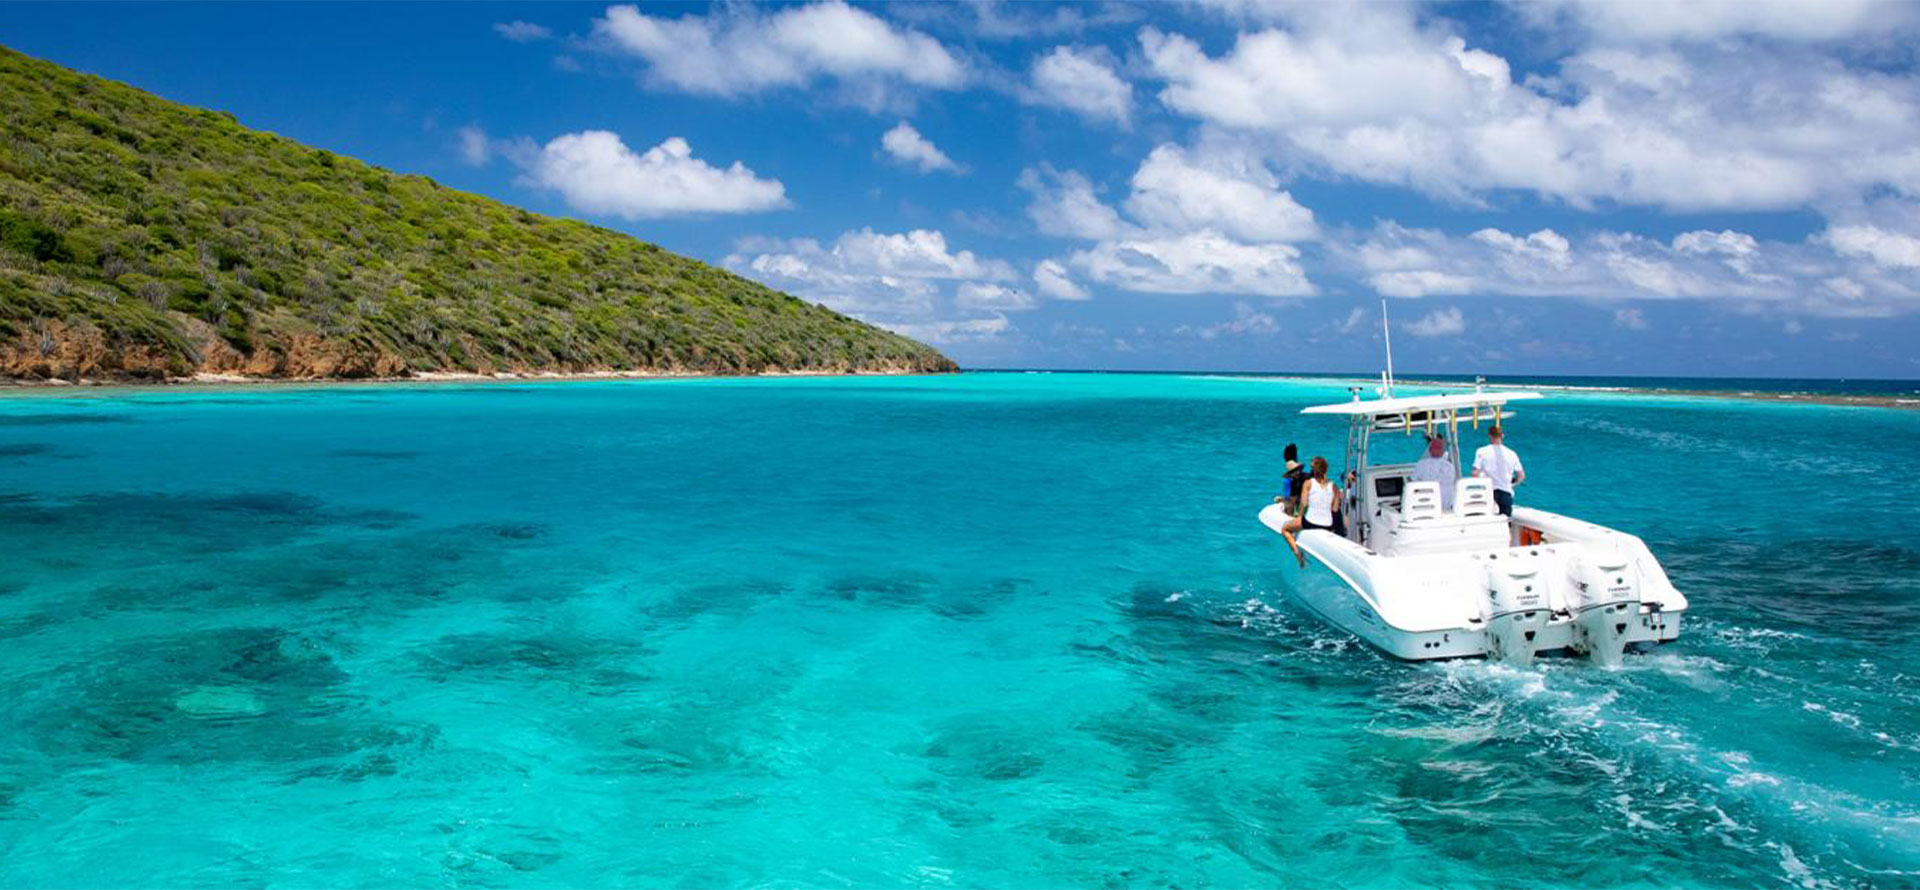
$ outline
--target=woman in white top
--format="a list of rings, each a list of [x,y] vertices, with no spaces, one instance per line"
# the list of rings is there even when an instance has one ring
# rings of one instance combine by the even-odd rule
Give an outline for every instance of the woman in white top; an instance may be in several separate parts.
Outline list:
[[[1306,565],[1306,559],[1297,542],[1295,534],[1305,530],[1333,530],[1342,499],[1341,488],[1327,479],[1328,465],[1324,457],[1315,456],[1311,462],[1312,474],[1305,482],[1298,501],[1301,512],[1286,524],[1282,533],[1303,569]]]

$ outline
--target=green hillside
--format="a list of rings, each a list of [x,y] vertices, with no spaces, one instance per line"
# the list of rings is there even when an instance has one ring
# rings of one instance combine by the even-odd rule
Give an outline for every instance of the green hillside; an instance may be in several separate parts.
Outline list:
[[[161,378],[213,371],[272,377],[400,376],[425,371],[503,372],[657,370],[745,373],[780,370],[945,371],[955,366],[931,348],[614,231],[531,213],[240,126],[231,115],[174,104],[132,88],[0,49],[0,377]]]

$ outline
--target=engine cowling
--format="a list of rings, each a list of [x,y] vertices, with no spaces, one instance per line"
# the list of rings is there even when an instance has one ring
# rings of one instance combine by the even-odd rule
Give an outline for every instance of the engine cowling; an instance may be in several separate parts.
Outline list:
[[[1637,568],[1625,556],[1615,553],[1582,555],[1571,564],[1571,604],[1575,614],[1573,646],[1598,662],[1611,666],[1619,664],[1623,657],[1628,629],[1637,616],[1641,601]]]
[[[1511,558],[1504,560],[1494,558],[1487,562],[1487,598],[1482,604],[1490,657],[1513,664],[1522,665],[1531,663],[1536,653],[1539,639],[1551,616],[1546,586],[1537,564],[1533,560]]]

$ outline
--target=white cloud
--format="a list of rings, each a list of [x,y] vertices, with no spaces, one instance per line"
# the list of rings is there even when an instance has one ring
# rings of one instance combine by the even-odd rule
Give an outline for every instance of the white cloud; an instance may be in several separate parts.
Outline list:
[[[907,122],[903,121],[882,136],[882,147],[893,160],[903,165],[915,167],[924,173],[937,171],[960,172],[960,167],[930,141],[925,138]]]
[[[1280,332],[1280,326],[1277,320],[1270,314],[1256,310],[1246,302],[1235,302],[1235,318],[1222,323],[1198,329],[1193,332],[1203,339],[1211,340],[1223,335],[1271,336]]]
[[[926,278],[1007,280],[1016,277],[1010,265],[1001,260],[982,260],[969,250],[951,251],[942,232],[935,230],[914,230],[905,233],[883,234],[864,228],[841,235],[833,250],[851,266],[880,273]]]
[[[1146,13],[1141,7],[1116,3],[1048,5],[1017,0],[978,0],[974,2],[948,4],[932,3],[903,4],[889,12],[925,26],[939,21],[976,39],[1002,41],[1038,40],[1139,21]]]
[[[1569,241],[1551,229],[1541,229],[1522,238],[1494,228],[1484,228],[1473,233],[1470,238],[1493,247],[1503,258],[1510,258],[1521,267],[1536,265],[1553,269],[1566,269],[1571,263]],[[1683,239],[1699,233],[1688,233]]]
[[[995,339],[1011,333],[1014,329],[1011,323],[1005,316],[996,315],[991,317],[924,322],[907,322],[883,323],[884,327],[895,332],[920,341],[941,346]]]
[[[1077,171],[1060,171],[1046,165],[1024,171],[1018,184],[1034,196],[1027,211],[1042,233],[1098,242],[1071,255],[1070,262],[1092,279],[1125,290],[1162,293],[1239,293],[1292,296],[1315,292],[1299,263],[1300,251],[1286,242],[1318,237],[1313,214],[1278,187],[1278,180],[1264,163],[1241,152],[1213,147],[1200,152],[1162,143],[1143,160],[1132,178],[1126,219],[1096,196],[1092,184]]]
[[[1613,311],[1613,322],[1614,326],[1628,330],[1639,331],[1649,330],[1650,326],[1644,315],[1643,310],[1636,308],[1624,308]]]
[[[1118,236],[1125,228],[1117,212],[1098,199],[1089,180],[1077,171],[1059,171],[1043,163],[1040,167],[1024,169],[1018,181],[1019,187],[1034,195],[1027,212],[1043,234],[1094,240]]]
[[[1472,291],[1474,284],[1473,279],[1462,275],[1432,270],[1408,270],[1404,271],[1380,272],[1365,279],[1380,295],[1394,297],[1420,297],[1432,295],[1463,295]]]
[[[782,182],[762,179],[738,161],[723,170],[694,157],[685,139],[671,137],[643,154],[634,154],[614,132],[587,131],[555,137],[531,158],[525,178],[531,184],[558,191],[571,208],[587,213],[637,219],[684,215],[757,212],[789,207]]]
[[[485,131],[479,127],[470,125],[460,128],[457,134],[459,141],[459,151],[462,162],[470,166],[484,166],[491,158],[491,147]]]
[[[1546,228],[1524,236],[1487,228],[1458,238],[1433,230],[1408,228],[1388,221],[1379,224],[1361,240],[1345,239],[1327,245],[1334,265],[1369,283],[1381,295],[1407,297],[1468,294],[1578,298],[1609,301],[1628,299],[1709,299],[1770,306],[1824,316],[1880,315],[1920,308],[1920,294],[1910,270],[1884,262],[1904,255],[1886,247],[1897,240],[1834,238],[1835,229],[1801,242],[1762,242],[1742,232],[1697,230],[1663,241],[1626,232],[1597,231],[1575,241]],[[1630,327],[1631,315],[1621,315],[1615,322]]]
[[[1819,42],[1854,36],[1870,36],[1913,26],[1914,5],[1893,0],[1695,0],[1685,3],[1644,3],[1607,0],[1530,0],[1511,4],[1539,26],[1558,26],[1564,18],[1583,28],[1593,36],[1608,42],[1709,41],[1748,35],[1788,41]]]
[[[1884,230],[1875,225],[1835,225],[1824,234],[1825,240],[1838,252],[1844,255],[1867,258],[1877,265],[1899,269],[1920,268],[1920,237]]]
[[[1505,63],[1495,64],[1484,54],[1471,55],[1458,43],[1433,45],[1419,38],[1409,23],[1402,25],[1359,5],[1352,6],[1361,29],[1330,28],[1324,34],[1297,34],[1280,28],[1240,34],[1232,53],[1215,60],[1187,37],[1145,28],[1139,36],[1148,61],[1169,85],[1160,97],[1171,108],[1222,124],[1258,128],[1301,126],[1359,126],[1407,116],[1442,118],[1457,111],[1474,97],[1477,89],[1503,89],[1508,85]]]
[[[951,249],[943,233],[930,229],[887,234],[864,228],[844,232],[829,246],[810,239],[780,240],[746,239],[722,262],[727,268],[768,285],[928,342],[952,342],[957,339],[978,339],[1012,331],[1000,312],[1029,307],[1033,298],[1017,288],[996,284],[1018,278],[1012,266],[1002,260],[982,258],[970,251]],[[942,293],[945,282],[959,283],[951,301]]]
[[[1852,279],[1842,276],[1836,276],[1827,279],[1822,283],[1825,288],[1847,299],[1856,301],[1863,300],[1867,297],[1868,293],[1865,287]]]
[[[1067,109],[1090,119],[1111,121],[1125,126],[1130,119],[1133,97],[1131,86],[1119,77],[1097,52],[1059,46],[1035,61],[1031,75],[1031,102]]]
[[[979,257],[970,251],[952,249],[942,232],[929,229],[886,234],[865,228],[845,232],[828,244],[810,239],[743,238],[721,264],[736,273],[923,342],[944,346],[1005,343],[1019,332],[1004,313],[1033,308],[1036,299],[1016,287],[999,283],[1016,278],[1013,268],[1004,261]]]
[[[1610,201],[1680,210],[1754,210],[1794,208],[1889,189],[1920,195],[1920,78],[1856,67],[1811,48],[1777,47],[1767,53],[1726,41],[1677,49],[1612,47],[1569,55],[1547,74],[1515,83],[1507,61],[1434,27],[1422,26],[1406,5],[1359,3],[1334,14],[1302,15],[1290,26],[1241,34],[1230,52],[1211,57],[1194,40],[1148,28],[1140,35],[1147,62],[1167,86],[1158,94],[1166,107],[1217,126],[1274,140],[1274,156],[1325,174],[1409,187],[1458,201],[1505,189],[1524,189],[1584,208]],[[1648,4],[1626,3],[1623,14],[1640,15]]]
[[[519,20],[510,22],[493,24],[493,30],[503,38],[518,43],[527,43],[545,40],[552,37],[552,31],[544,26]]]
[[[1277,189],[1278,181],[1262,162],[1245,158],[1215,158],[1211,163],[1199,161],[1177,145],[1164,144],[1154,149],[1132,178],[1133,191],[1125,206],[1130,214],[1147,227],[1163,231],[1186,232],[1213,227],[1244,241],[1295,241],[1313,238],[1317,230],[1312,212],[1296,202],[1288,192]]]
[[[1613,298],[1622,297],[1758,297],[1775,284],[1762,273],[1731,268],[1714,255],[1688,249],[1717,233],[1683,233],[1672,246],[1628,233],[1603,232],[1593,235],[1579,248],[1550,228],[1521,236],[1488,227],[1463,238],[1452,238],[1433,230],[1409,229],[1387,221],[1377,226],[1365,243],[1340,246],[1353,266],[1385,295],[1408,296],[1469,293]]]
[[[1466,329],[1463,313],[1457,306],[1434,310],[1418,320],[1401,325],[1403,329],[1414,336],[1431,338],[1463,335]]]
[[[939,287],[929,280],[848,268],[840,257],[823,253],[817,242],[801,239],[792,242],[785,253],[739,254],[729,255],[723,263],[731,270],[775,288],[869,321],[930,316],[936,311]]]
[[[1718,231],[1699,230],[1683,233],[1675,238],[1672,246],[1680,252],[1706,255],[1715,254],[1738,257],[1752,255],[1758,251],[1758,242],[1753,236],[1728,230]],[[1560,238],[1560,249],[1564,254],[1566,241]]]
[[[1218,232],[1203,231],[1170,237],[1138,237],[1107,240],[1072,255],[1070,263],[1096,281],[1130,291],[1173,294],[1232,293],[1267,296],[1302,296],[1316,292],[1299,264],[1300,250],[1285,244],[1240,244]]]
[[[1022,290],[988,282],[970,282],[961,283],[956,289],[955,305],[961,309],[1007,311],[1021,311],[1035,308],[1038,304],[1034,297]]]
[[[961,61],[936,39],[909,28],[898,27],[871,13],[835,0],[785,8],[768,15],[755,6],[724,6],[705,16],[690,15],[675,19],[645,15],[632,5],[611,6],[594,25],[595,34],[613,49],[645,59],[651,84],[688,92],[731,97],[805,85],[830,78],[850,92],[850,98],[872,109],[888,105],[894,90],[903,87],[950,89],[964,84],[967,75]]]
[[[1088,292],[1074,281],[1064,264],[1054,259],[1045,259],[1036,264],[1032,276],[1037,288],[1042,295],[1055,299],[1073,301],[1090,299]]]

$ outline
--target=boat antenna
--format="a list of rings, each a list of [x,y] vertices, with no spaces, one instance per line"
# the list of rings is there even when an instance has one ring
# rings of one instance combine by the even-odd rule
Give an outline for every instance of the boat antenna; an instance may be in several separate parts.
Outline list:
[[[1393,398],[1393,370],[1390,326],[1388,319],[1387,301],[1383,297],[1381,301],[1383,332],[1385,338],[1386,356],[1386,367],[1384,379],[1384,397]]]

